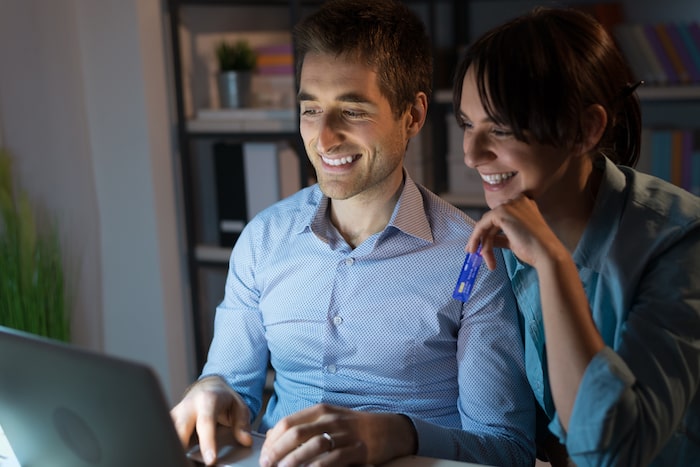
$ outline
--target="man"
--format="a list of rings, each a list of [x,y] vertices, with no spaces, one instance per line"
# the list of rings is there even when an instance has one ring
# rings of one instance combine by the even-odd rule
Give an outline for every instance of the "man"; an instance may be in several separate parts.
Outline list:
[[[296,28],[301,135],[319,182],[266,209],[248,224],[233,250],[224,298],[217,309],[214,336],[202,375],[171,413],[185,445],[196,428],[205,459],[212,464],[215,456],[214,432],[216,423],[232,427],[233,436],[244,445],[251,444],[250,423],[260,409],[268,359],[275,370],[274,392],[261,419],[260,431],[268,432],[261,456],[261,465],[318,465],[379,464],[410,453],[499,465],[532,465],[534,461],[534,405],[523,370],[523,354],[513,296],[502,264],[493,272],[482,271],[466,304],[451,297],[464,257],[463,246],[474,225],[460,211],[414,183],[402,167],[407,145],[424,125],[431,91],[432,51],[422,22],[399,1],[344,0],[327,2]]]

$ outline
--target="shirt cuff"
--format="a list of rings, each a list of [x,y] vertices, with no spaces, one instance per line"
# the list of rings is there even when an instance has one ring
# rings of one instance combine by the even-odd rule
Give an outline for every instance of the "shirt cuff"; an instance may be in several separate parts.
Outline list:
[[[444,458],[452,458],[454,453],[445,453],[445,435],[444,430],[436,429],[436,426],[419,418],[409,417],[416,431],[417,449],[416,455],[427,457]]]
[[[614,435],[615,427],[610,421],[614,417],[624,393],[635,382],[635,377],[620,356],[609,347],[605,347],[595,355],[584,372],[574,404],[570,420],[568,433],[564,430],[556,413],[548,428],[566,445],[570,454],[599,450],[609,442]]]

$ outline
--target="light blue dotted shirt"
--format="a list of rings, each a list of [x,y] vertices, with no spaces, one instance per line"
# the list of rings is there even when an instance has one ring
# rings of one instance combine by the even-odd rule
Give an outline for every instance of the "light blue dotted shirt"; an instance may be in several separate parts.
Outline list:
[[[563,429],[555,411],[546,369],[544,332],[537,274],[533,268],[521,262],[509,251],[503,252],[524,319],[528,378],[537,399],[552,421],[549,427],[566,445],[569,454],[576,466],[700,466],[700,199],[666,182],[625,167],[618,167],[605,158],[603,180],[590,221],[573,255],[589,301],[594,321],[607,347],[594,357],[586,369],[576,397],[567,432]]]
[[[483,266],[467,305],[451,298],[465,255],[463,249],[473,225],[462,212],[417,185],[406,175],[404,189],[387,227],[352,250],[328,220],[329,201],[315,184],[259,213],[245,228],[233,250],[223,300],[216,311],[214,336],[202,376],[218,374],[243,396],[254,417],[260,409],[269,358],[275,372],[274,393],[263,416],[260,431],[265,431],[283,417],[320,402],[366,411],[403,413],[411,418],[419,436],[418,454],[505,466],[534,464],[534,401],[524,373],[523,348],[514,297],[502,262],[493,273]]]

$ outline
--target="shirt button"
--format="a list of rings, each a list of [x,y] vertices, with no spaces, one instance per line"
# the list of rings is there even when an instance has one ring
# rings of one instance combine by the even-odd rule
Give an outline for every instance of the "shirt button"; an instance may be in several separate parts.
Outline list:
[[[326,369],[328,373],[335,374],[337,370],[336,365],[332,364],[328,364],[330,365],[327,365]]]
[[[341,324],[343,322],[343,318],[339,316],[335,316],[333,319],[333,324],[337,326]]]
[[[348,266],[350,266],[354,264],[354,259],[352,258],[346,258],[345,260],[345,264]]]

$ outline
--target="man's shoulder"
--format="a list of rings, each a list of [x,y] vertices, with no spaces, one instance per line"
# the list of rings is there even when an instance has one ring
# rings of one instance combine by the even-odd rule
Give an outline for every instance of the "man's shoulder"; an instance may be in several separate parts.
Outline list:
[[[443,220],[447,222],[452,222],[474,226],[474,220],[469,217],[466,213],[454,205],[450,203],[422,185],[417,185],[424,200],[425,211],[431,219]]]

